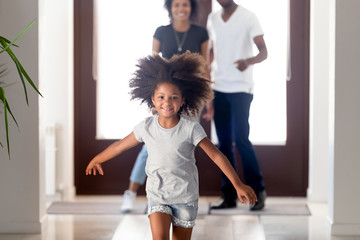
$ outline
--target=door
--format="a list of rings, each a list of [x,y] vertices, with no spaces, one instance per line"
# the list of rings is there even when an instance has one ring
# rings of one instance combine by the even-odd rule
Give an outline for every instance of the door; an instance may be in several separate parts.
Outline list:
[[[309,66],[309,0],[291,0],[290,7],[291,71],[292,75],[291,81],[287,81],[287,139],[285,145],[255,145],[267,190],[269,196],[305,196],[308,183],[308,99],[309,86],[308,84]],[[92,62],[93,2],[88,0],[74,0],[75,24],[75,139],[75,182],[77,194],[122,194],[128,187],[130,172],[141,146],[129,150],[115,159],[104,164],[105,176],[85,176],[85,167],[90,159],[115,140],[96,140],[96,84],[92,76]],[[200,149],[196,149],[196,155],[200,181],[200,195],[220,195],[220,172],[217,168]],[[207,14],[211,11],[211,0],[199,1],[199,23],[205,26]],[[209,136],[210,134],[210,124],[206,122],[201,122]],[[241,160],[238,155],[239,172],[241,173]],[[143,187],[138,194],[144,194]]]

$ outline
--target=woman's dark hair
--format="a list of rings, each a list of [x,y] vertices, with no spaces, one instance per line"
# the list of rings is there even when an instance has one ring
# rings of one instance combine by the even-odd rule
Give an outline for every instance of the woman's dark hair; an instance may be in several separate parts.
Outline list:
[[[139,100],[150,108],[154,107],[152,100],[152,97],[159,84],[164,83],[171,83],[178,87],[182,94],[182,96],[185,100],[183,107],[179,110],[179,114],[181,114],[192,117],[197,117],[205,104],[213,99],[213,92],[211,88],[211,81],[205,77],[205,62],[202,56],[197,53],[191,53],[188,51],[180,55],[175,55],[169,60],[163,58],[157,54],[154,54],[144,58],[140,59],[137,65],[138,69],[135,71],[134,76],[130,81],[131,95],[131,100]]]
[[[197,1],[195,0],[189,0],[191,7],[190,19],[192,20],[196,20],[195,18],[197,10]],[[169,18],[172,19],[171,8],[171,7],[173,0],[165,0],[164,4],[164,8],[168,11]]]

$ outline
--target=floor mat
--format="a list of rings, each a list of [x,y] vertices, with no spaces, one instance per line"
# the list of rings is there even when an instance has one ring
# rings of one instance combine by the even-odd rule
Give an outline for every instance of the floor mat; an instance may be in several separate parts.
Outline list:
[[[249,211],[249,207],[244,205],[238,204],[237,208],[217,210],[213,210],[209,209],[210,205],[208,202],[199,202],[199,206],[198,215],[293,215],[311,215],[311,214],[306,204],[302,203],[266,203],[266,207],[262,210],[256,211]],[[113,215],[121,214],[121,203],[117,202],[67,202],[63,201],[61,202],[53,202],[47,210],[48,215],[49,214],[115,214]],[[147,214],[147,205],[146,201],[135,201],[134,206],[134,210],[127,214]]]
[[[291,216],[298,215],[311,215],[311,214],[307,206],[307,204],[299,203],[266,203],[266,205],[264,209],[256,211],[251,211],[249,210],[249,206],[243,205],[238,203],[238,207],[230,209],[210,210],[210,214],[213,215],[293,215]]]
[[[121,214],[121,203],[117,202],[115,203],[107,202],[101,203],[103,202],[67,202],[63,201],[61,202],[53,202],[47,210],[47,214],[116,214]],[[136,201],[134,204],[134,209],[130,214],[145,214],[147,210],[147,203],[143,201]]]

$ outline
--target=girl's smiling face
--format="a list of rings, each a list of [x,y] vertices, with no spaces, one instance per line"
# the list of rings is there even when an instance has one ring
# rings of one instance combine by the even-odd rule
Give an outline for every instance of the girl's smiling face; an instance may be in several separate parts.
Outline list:
[[[184,103],[184,99],[180,90],[176,85],[169,83],[166,82],[158,84],[157,88],[156,88],[152,97],[152,101],[160,117],[161,117],[167,118],[178,117],[178,113],[181,107]]]

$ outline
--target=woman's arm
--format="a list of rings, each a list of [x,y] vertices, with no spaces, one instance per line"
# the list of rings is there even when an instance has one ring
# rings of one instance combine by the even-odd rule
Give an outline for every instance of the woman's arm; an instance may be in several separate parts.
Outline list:
[[[160,52],[161,44],[161,43],[158,39],[154,38],[153,39],[152,50],[153,54],[154,52],[158,53]]]
[[[206,76],[209,80],[211,78],[210,74],[211,70],[210,63],[211,65],[213,53],[212,50],[212,42],[209,40],[208,40],[201,45],[201,54],[204,58],[206,62]],[[212,103],[212,101],[209,101],[206,105],[206,110],[204,113],[202,117],[206,120],[209,121],[213,118],[214,114],[214,109]]]
[[[211,78],[210,74],[211,70],[211,64],[213,60],[213,45],[211,40],[209,40],[206,47],[206,52],[205,57],[206,62],[207,72],[209,79]],[[214,110],[213,105],[211,100],[210,102],[208,102],[206,106],[206,110],[202,117],[206,120],[209,121],[214,117]]]
[[[253,189],[243,183],[240,179],[232,166],[224,154],[222,154],[214,144],[206,137],[202,140],[198,144],[204,151],[222,171],[228,178],[236,189],[239,199],[243,204],[246,204],[246,200],[250,204],[254,204],[257,200],[256,194]]]
[[[102,175],[104,174],[102,169],[101,164],[102,163],[109,160],[125,151],[126,150],[131,148],[135,146],[140,143],[136,140],[134,133],[133,132],[121,140],[114,142],[103,151],[97,155],[91,160],[86,169],[86,175],[90,175],[93,173],[95,176],[97,171]]]
[[[205,62],[205,74],[206,78],[210,79],[210,73],[209,69],[210,71],[208,64],[208,52],[209,54],[208,46],[209,42],[208,40],[204,42],[203,42],[200,47],[200,53],[203,58],[204,58]]]
[[[208,56],[207,58],[209,50],[208,49],[209,40],[208,40],[204,42],[203,42],[200,47],[200,55],[202,55],[205,61],[208,61]]]

